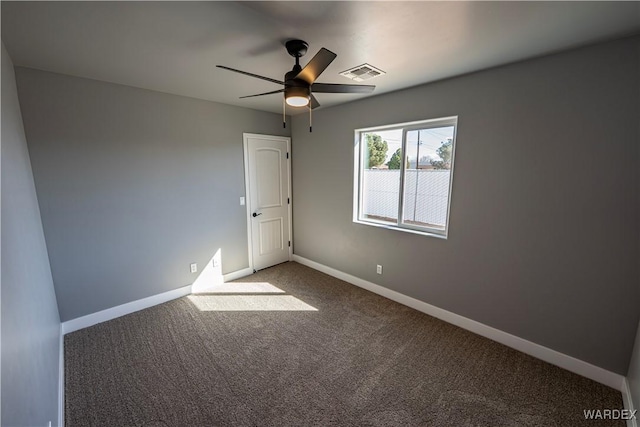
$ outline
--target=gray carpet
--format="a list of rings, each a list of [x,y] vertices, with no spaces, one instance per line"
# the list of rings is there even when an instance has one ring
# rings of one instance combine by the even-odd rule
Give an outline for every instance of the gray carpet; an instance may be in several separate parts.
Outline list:
[[[65,335],[66,426],[129,426],[152,427],[185,426],[435,426],[624,426],[624,422],[585,421],[583,409],[622,409],[621,393],[296,263],[285,263],[237,281],[216,295],[186,297]]]

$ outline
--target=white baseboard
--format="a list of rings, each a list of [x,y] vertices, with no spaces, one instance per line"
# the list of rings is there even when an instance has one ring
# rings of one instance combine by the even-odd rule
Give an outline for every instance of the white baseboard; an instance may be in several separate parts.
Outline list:
[[[623,404],[624,408],[632,412],[634,411],[634,407],[629,386],[628,379],[624,378],[621,391],[623,400]],[[638,427],[637,420],[638,416],[636,413],[636,417],[632,419],[626,421],[627,423],[627,427]]]
[[[253,269],[249,267],[247,267],[247,268],[223,275],[223,281],[226,282],[232,281],[253,274]]]
[[[100,323],[110,320],[147,308],[175,299],[191,294],[191,284],[180,288],[124,304],[87,315],[74,319],[62,322],[61,326],[63,335]],[[226,282],[238,279],[250,275],[253,271],[250,267],[223,275],[223,281]]]
[[[191,294],[191,284],[180,288],[124,304],[87,315],[67,321],[62,323],[62,333],[66,334],[113,319],[178,298]]]
[[[343,272],[294,254],[292,260],[392,300],[482,336],[490,339],[534,357],[595,381],[615,389],[622,391],[624,377],[620,375],[559,352],[473,320],[434,306],[427,303]]]
[[[61,322],[60,326],[59,341],[59,380],[58,403],[58,421],[57,423],[59,427],[64,427],[64,423],[65,417],[64,418],[65,404],[65,393],[64,360],[64,339],[63,326]]]

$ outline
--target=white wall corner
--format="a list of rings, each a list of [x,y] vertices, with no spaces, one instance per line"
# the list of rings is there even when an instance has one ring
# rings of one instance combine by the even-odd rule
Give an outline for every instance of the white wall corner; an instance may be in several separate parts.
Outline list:
[[[58,421],[57,423],[59,427],[64,427],[64,423],[65,417],[64,418],[65,404],[65,390],[64,359],[64,336],[63,325],[61,322],[59,332],[59,379],[58,402]]]
[[[635,410],[633,402],[629,385],[627,378],[623,378],[621,389],[622,396],[624,409],[629,410],[631,413]],[[638,427],[638,414],[636,413],[633,419],[626,420],[627,427]]]
[[[543,346],[454,313],[365,280],[316,262],[294,254],[292,260],[304,265],[407,306],[502,344],[534,357],[623,392],[623,376]]]

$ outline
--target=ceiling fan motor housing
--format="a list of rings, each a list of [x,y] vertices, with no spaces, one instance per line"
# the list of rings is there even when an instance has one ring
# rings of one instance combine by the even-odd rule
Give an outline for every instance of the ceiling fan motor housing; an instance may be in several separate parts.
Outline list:
[[[308,43],[304,41],[296,39],[286,41],[285,46],[289,54],[295,58],[299,58],[303,56],[307,53],[308,47]]]

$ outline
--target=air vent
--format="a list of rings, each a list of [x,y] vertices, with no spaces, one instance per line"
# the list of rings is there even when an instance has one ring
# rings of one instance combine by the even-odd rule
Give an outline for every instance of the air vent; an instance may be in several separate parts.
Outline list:
[[[385,72],[370,65],[365,63],[356,67],[347,70],[340,73],[339,74],[346,77],[358,82],[369,80],[376,77],[386,74]]]

